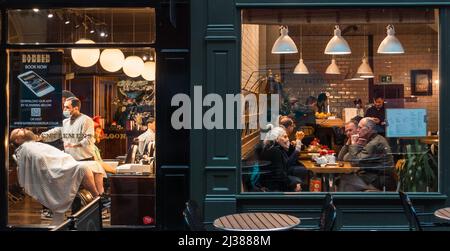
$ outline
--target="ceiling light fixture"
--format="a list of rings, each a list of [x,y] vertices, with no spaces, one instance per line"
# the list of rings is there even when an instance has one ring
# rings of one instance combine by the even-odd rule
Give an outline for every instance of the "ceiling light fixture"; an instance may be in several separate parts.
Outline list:
[[[78,65],[82,67],[89,67],[95,64],[99,59],[100,54],[100,50],[96,48],[91,48],[93,49],[72,49],[71,52],[71,56],[74,62]],[[95,42],[91,40],[87,39],[81,39],[76,42],[76,44],[95,44]]]
[[[340,74],[340,71],[338,65],[337,66],[336,61],[334,57],[333,57],[331,61],[331,63],[327,68],[325,73],[328,74],[336,74],[334,75]]]
[[[324,51],[324,54],[336,55],[340,55],[351,54],[351,50],[347,42],[341,35],[341,30],[340,30],[338,25],[336,25],[334,31],[334,35],[330,40],[327,45]]]
[[[289,37],[288,32],[288,27],[286,26],[281,26],[280,29],[280,35],[273,45],[272,50],[271,49],[272,54],[290,54],[297,53],[298,51],[296,46],[293,40]]]
[[[395,30],[393,25],[390,24],[386,27],[387,31],[387,35],[383,41],[380,44],[378,48],[377,53],[382,54],[402,54],[405,52],[403,47],[400,41],[396,38],[395,34]]]
[[[296,66],[293,73],[296,74],[309,74],[309,71],[306,65],[304,64],[302,56],[302,25],[300,28],[300,57],[299,62]]]

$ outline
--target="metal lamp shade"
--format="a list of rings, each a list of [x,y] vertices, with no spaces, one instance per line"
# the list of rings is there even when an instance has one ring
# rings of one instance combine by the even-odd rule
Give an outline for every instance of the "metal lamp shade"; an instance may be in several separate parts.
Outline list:
[[[289,37],[288,32],[288,28],[283,26],[280,30],[280,36],[275,42],[272,48],[272,53],[275,54],[291,54],[299,52],[293,40]]]
[[[325,73],[328,74],[340,74],[340,72],[339,68],[336,63],[335,58],[334,60],[333,58],[331,63],[327,68]]]
[[[388,25],[387,28],[387,35],[383,41],[381,43],[378,48],[377,52],[381,54],[402,54],[405,52],[403,47],[399,40],[396,38],[395,34],[395,30],[393,25]]]
[[[351,50],[347,42],[341,35],[341,31],[339,28],[339,26],[335,26],[334,35],[330,40],[327,45],[325,49],[324,54],[339,55],[351,54]]]
[[[369,64],[366,57],[363,57],[361,65],[358,67],[357,74],[362,78],[373,78],[374,76],[373,72]]]
[[[307,67],[304,63],[302,58],[300,58],[299,62],[296,66],[293,73],[296,74],[309,74],[309,71]]]

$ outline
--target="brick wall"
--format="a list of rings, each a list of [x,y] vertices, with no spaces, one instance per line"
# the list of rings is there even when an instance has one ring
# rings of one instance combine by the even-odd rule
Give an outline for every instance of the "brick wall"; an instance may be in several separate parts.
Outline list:
[[[259,40],[260,42],[259,35],[259,25],[242,25],[242,40],[241,45],[242,49],[241,76],[241,87],[244,87],[245,84],[250,77],[249,84],[253,83],[257,80],[259,76],[258,72],[252,73],[259,70],[259,47],[260,49]]]
[[[325,74],[326,69],[331,62],[331,56],[323,53],[324,50],[330,38],[329,36],[304,36],[301,38],[294,38],[297,43],[302,43],[303,57],[304,62],[310,71],[310,75],[298,75],[291,73],[298,61],[299,54],[294,54],[286,55],[284,59],[286,67],[283,71],[284,90],[291,96],[297,97],[303,104],[308,96],[313,96],[317,97],[321,92],[330,92],[329,100],[331,113],[341,115],[342,113],[342,108],[349,107],[354,107],[353,100],[361,98],[364,103],[368,102],[368,80],[350,81],[343,81],[346,75],[351,68],[355,72],[360,64],[364,49],[364,40],[362,36],[345,37],[352,50],[352,54],[347,56],[339,56],[335,57],[341,73],[340,75],[331,75]]]
[[[428,131],[438,131],[439,83],[434,81],[439,80],[438,57],[438,36],[434,32],[424,30],[422,33],[415,35],[396,35],[401,42],[405,50],[405,54],[393,56],[385,55],[374,57],[374,70],[376,74],[375,83],[380,82],[379,75],[392,75],[392,83],[400,83],[404,85],[405,98],[411,96],[411,70],[426,69],[432,70],[432,82],[433,96],[417,96],[417,102],[405,102],[405,108],[426,108],[428,113]],[[375,51],[385,36],[374,36]]]

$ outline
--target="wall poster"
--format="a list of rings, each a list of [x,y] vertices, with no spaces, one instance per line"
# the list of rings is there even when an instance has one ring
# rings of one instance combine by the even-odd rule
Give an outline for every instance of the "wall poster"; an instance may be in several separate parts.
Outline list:
[[[63,54],[62,51],[14,51],[9,53],[10,73],[9,79],[10,99],[10,128],[23,127],[53,127],[60,126],[62,121],[62,102],[61,97],[62,87],[64,79],[62,65]]]

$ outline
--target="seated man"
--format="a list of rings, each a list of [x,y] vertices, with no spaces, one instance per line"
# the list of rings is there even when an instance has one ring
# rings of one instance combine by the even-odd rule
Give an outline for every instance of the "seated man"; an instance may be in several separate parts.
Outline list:
[[[351,136],[356,134],[357,132],[358,123],[355,121],[351,120],[345,124],[346,143],[345,144],[341,149],[339,152],[337,160],[339,161],[343,161],[346,156],[348,155],[348,151],[349,147],[351,144]]]
[[[61,151],[53,146],[35,141],[37,137],[34,133],[26,129],[15,129],[11,132],[10,141],[14,148],[14,157],[18,163],[17,171],[19,184],[24,188],[25,192],[49,209],[54,213],[52,225],[57,225],[63,222],[64,213],[69,209],[74,199],[81,183],[95,198],[100,195],[98,191],[103,191],[103,183],[95,183],[94,176],[103,174],[91,170],[98,170],[98,167],[91,167],[98,164],[94,161],[78,162],[70,155]]]
[[[357,134],[351,136],[351,144],[348,148],[348,153],[344,158],[345,161],[349,161],[353,164],[351,165],[360,167],[360,171],[355,175],[343,175],[339,182],[339,191],[348,191],[385,190],[395,190],[395,182],[393,176],[393,170],[394,164],[390,146],[384,137],[377,134],[376,127],[376,123],[372,120],[368,118],[363,118],[358,125]]]

